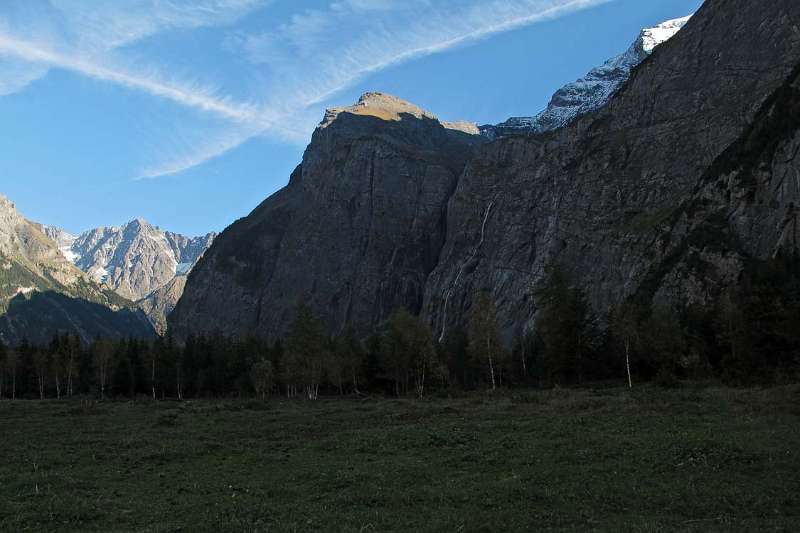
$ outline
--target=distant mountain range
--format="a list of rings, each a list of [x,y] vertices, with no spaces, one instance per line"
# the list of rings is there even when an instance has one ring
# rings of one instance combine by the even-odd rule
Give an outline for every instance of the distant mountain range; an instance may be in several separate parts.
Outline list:
[[[185,278],[213,241],[217,234],[211,233],[198,237],[189,237],[157,228],[142,219],[136,219],[122,226],[96,228],[75,236],[56,227],[48,226],[44,228],[47,235],[57,242],[62,254],[71,261],[97,283],[109,287],[121,296],[139,303],[159,332],[164,333],[166,324],[166,316],[174,307],[182,292]]]
[[[57,244],[47,235],[44,227],[28,220],[18,213],[14,204],[0,195],[0,340],[7,343],[17,343],[25,339],[34,342],[47,342],[54,333],[64,332],[77,333],[86,343],[98,336],[115,337],[133,336],[148,337],[155,335],[153,328],[142,312],[136,309],[134,304],[107,287],[96,283],[63,255]]]
[[[8,342],[18,341],[22,338],[47,340],[52,333],[61,331],[77,333],[87,341],[96,336],[150,336],[165,332],[166,318],[181,296],[187,275],[213,241],[215,234],[192,238],[158,229],[140,218],[121,226],[97,228],[75,236],[59,228],[31,222],[18,213],[12,202],[0,196],[0,337]],[[84,316],[86,324],[75,318]]]

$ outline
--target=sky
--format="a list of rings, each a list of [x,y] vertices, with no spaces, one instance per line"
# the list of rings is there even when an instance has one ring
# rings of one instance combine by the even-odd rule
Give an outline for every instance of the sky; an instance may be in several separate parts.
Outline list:
[[[221,230],[250,211],[288,181],[326,108],[350,105],[365,91],[379,91],[397,95],[447,120],[467,120],[481,124],[501,122],[512,116],[531,116],[545,107],[553,91],[627,48],[642,28],[697,11],[703,0],[1,0],[0,5],[0,193],[9,197],[27,218],[78,233],[94,227],[119,225],[139,216],[164,229],[192,235]]]

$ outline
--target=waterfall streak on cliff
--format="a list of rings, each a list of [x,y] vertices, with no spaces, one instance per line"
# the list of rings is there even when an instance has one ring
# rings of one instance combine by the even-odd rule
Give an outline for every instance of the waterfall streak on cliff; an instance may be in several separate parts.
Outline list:
[[[446,293],[442,314],[442,330],[439,338],[439,342],[442,342],[446,333],[446,317],[448,302],[454,288],[458,283],[465,267],[468,264],[473,260],[482,246],[485,239],[485,228],[494,203],[492,200],[487,207],[481,228],[481,233],[479,241],[468,258],[460,267],[456,277]]]

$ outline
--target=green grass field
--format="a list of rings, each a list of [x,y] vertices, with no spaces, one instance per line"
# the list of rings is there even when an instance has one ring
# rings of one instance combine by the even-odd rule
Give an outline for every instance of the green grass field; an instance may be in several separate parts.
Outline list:
[[[418,401],[386,399],[247,402],[220,401],[104,403],[86,407],[77,402],[0,402],[0,531],[152,531],[175,532],[263,531],[377,532],[392,531],[797,531],[800,527],[800,385],[760,390],[687,387],[676,390],[649,388],[523,392]]]

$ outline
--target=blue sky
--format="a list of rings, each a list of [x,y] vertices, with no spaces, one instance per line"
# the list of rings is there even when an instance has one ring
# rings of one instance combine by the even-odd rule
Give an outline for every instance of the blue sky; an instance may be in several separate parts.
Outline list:
[[[545,106],[554,90],[627,48],[641,28],[697,11],[703,0],[4,0],[0,5],[0,192],[11,198],[26,217],[77,232],[97,226],[120,224],[140,215],[164,229],[190,234],[222,230],[287,182],[325,108],[352,104],[365,90],[393,93],[446,119],[495,124],[511,116],[533,115]]]

